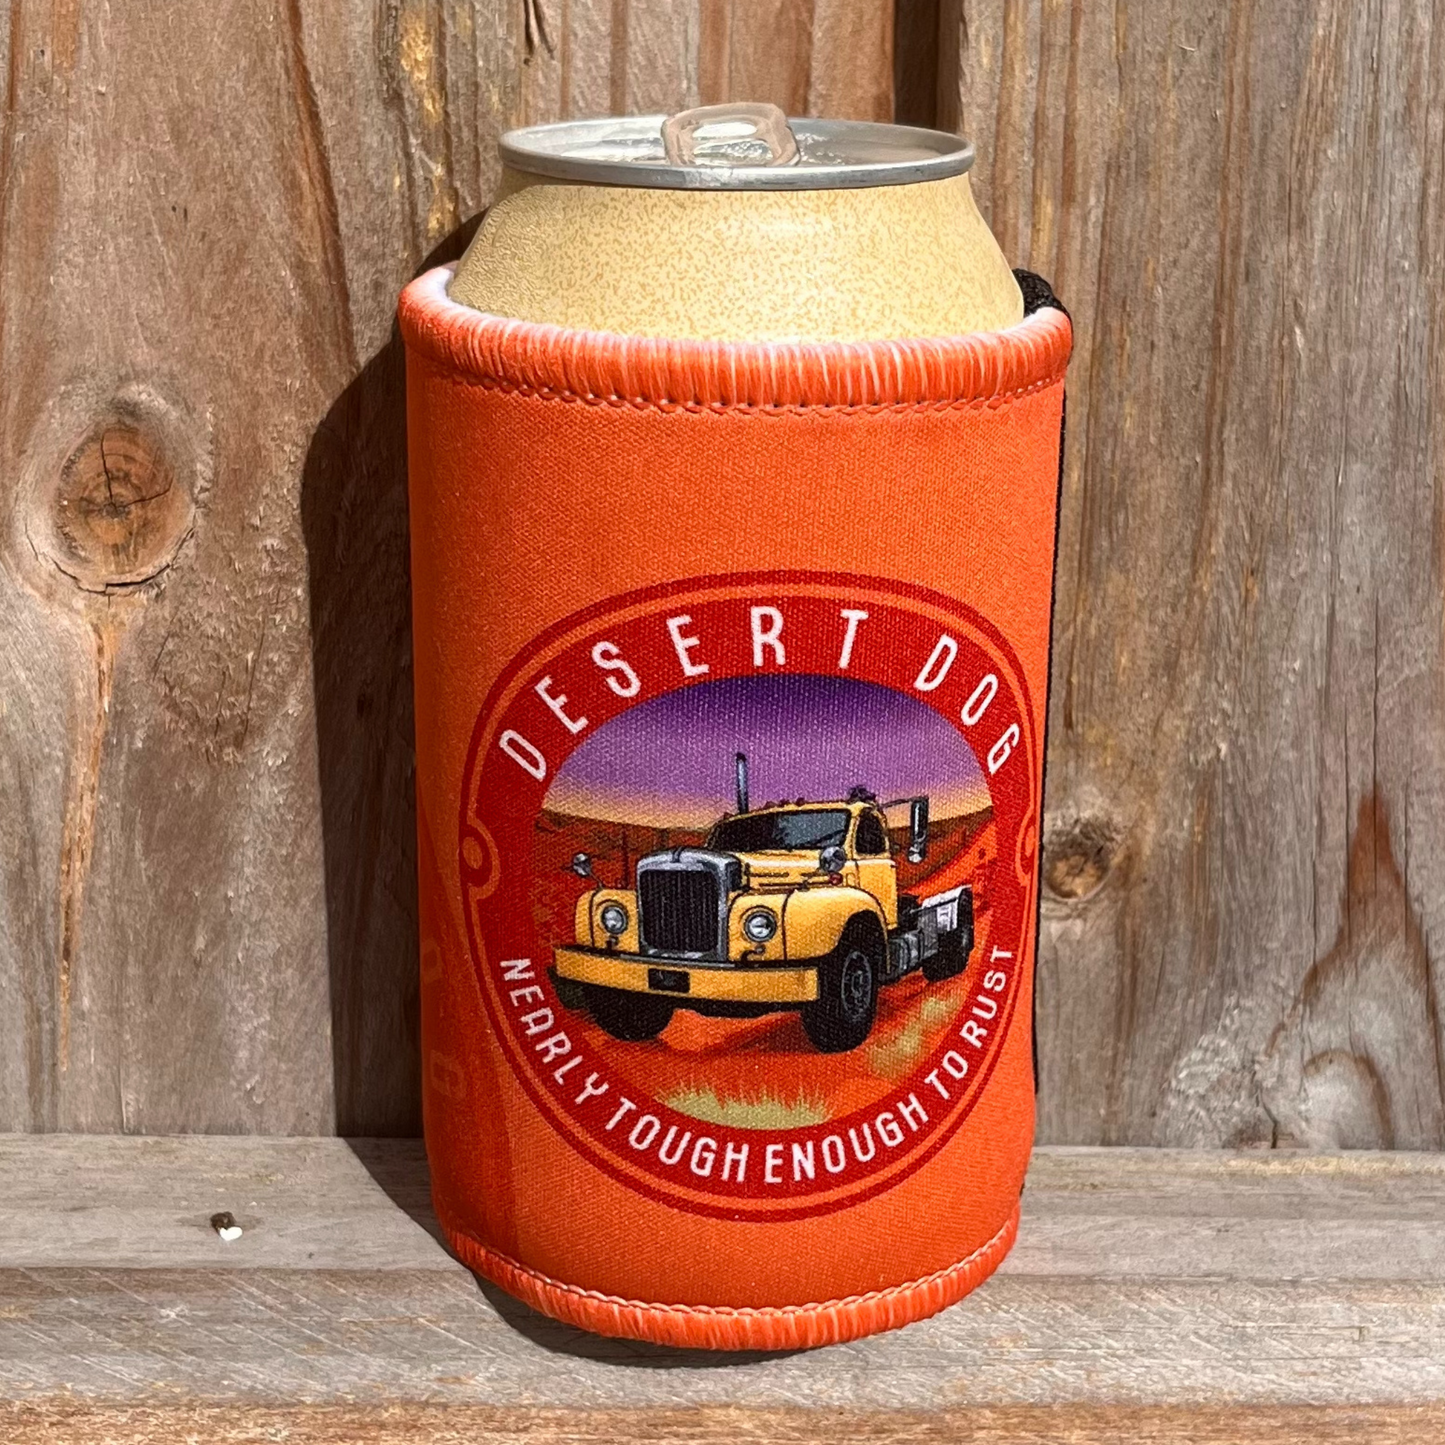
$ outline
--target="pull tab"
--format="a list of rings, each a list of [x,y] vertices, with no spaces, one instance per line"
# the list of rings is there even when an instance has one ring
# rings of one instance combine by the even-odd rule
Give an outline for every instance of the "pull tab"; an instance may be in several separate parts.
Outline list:
[[[662,123],[661,132],[667,163],[674,166],[775,166],[796,163],[799,153],[797,142],[782,109],[770,103],[735,102],[699,107],[673,114]],[[766,158],[758,154],[760,144],[768,149]]]

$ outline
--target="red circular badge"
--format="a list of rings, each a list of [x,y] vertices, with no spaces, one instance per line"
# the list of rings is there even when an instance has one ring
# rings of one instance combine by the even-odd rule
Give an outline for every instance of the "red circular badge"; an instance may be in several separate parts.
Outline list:
[[[479,714],[466,760],[458,857],[470,953],[500,1044],[527,1093],[563,1137],[600,1168],[642,1192],[689,1211],[757,1221],[826,1212],[888,1188],[936,1153],[973,1109],[1011,1025],[1031,937],[1038,828],[1039,746],[1021,668],[1006,640],[984,619],[958,602],[900,584],[833,575],[767,574],[690,581],[620,597],[554,626],[508,666]]]

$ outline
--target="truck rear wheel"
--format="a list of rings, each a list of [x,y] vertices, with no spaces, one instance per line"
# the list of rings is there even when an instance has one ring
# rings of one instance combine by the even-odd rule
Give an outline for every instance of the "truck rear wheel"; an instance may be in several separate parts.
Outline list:
[[[958,976],[965,970],[972,952],[975,934],[971,895],[966,910],[961,907],[958,928],[940,939],[938,952],[922,962],[922,970],[928,982],[937,982]]]
[[[878,929],[869,920],[856,919],[848,925],[836,949],[818,970],[819,998],[802,1009],[802,1024],[812,1044],[824,1053],[849,1051],[863,1043],[870,1033],[876,1013],[878,983],[882,967],[883,942]]]
[[[661,1034],[672,1018],[674,1007],[671,1001],[649,994],[593,985],[587,987],[586,1004],[593,1019],[603,1030],[616,1039],[631,1042],[650,1040]]]

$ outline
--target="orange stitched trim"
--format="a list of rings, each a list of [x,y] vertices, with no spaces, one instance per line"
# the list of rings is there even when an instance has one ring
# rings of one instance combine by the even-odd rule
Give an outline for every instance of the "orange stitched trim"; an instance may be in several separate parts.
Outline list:
[[[526,387],[485,376],[473,376],[447,370],[443,378],[454,385],[474,387],[528,399],[620,408],[696,414],[737,414],[777,417],[820,411],[844,415],[868,415],[993,409],[1060,384],[1062,372],[1015,391],[991,397],[909,402],[881,402],[847,405],[828,403],[769,403],[683,402],[668,398],[650,398],[575,393]]]
[[[1000,1231],[965,1260],[905,1284],[829,1301],[790,1306],[753,1307],[665,1304],[625,1299],[561,1282],[490,1249],[460,1226],[441,1202],[435,1200],[437,1216],[452,1247],[464,1263],[538,1311],[595,1333],[639,1339],[667,1345],[721,1349],[801,1349],[842,1342],[926,1318],[962,1298],[992,1274],[1014,1243],[1020,1218],[1017,1202]]]
[[[625,336],[498,318],[452,302],[445,291],[453,271],[443,266],[425,274],[406,287],[399,304],[400,328],[409,347],[470,381],[548,398],[669,409],[749,409],[772,411],[818,407],[864,409],[900,406],[1003,403],[1060,381],[1072,346],[1072,327],[1063,312],[1045,307],[1005,331],[953,337],[847,343],[736,343]]]

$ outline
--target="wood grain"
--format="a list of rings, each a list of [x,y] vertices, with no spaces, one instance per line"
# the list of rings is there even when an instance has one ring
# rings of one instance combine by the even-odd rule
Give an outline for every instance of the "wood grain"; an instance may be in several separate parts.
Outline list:
[[[1381,1440],[1429,1440],[1445,1419],[1445,1163],[1442,1155],[1042,1149],[1029,1174],[1020,1242],[998,1275],[967,1301],[931,1320],[860,1343],[802,1354],[716,1356],[593,1338],[535,1315],[474,1278],[437,1243],[421,1149],[415,1141],[231,1138],[9,1137],[0,1139],[0,1398],[8,1402],[7,1439],[267,1439],[266,1430],[361,1440],[517,1435],[540,1439],[811,1440],[815,1439],[1334,1440],[1366,1428]],[[207,1224],[217,1209],[232,1211],[244,1234],[228,1245]]]
[[[421,1141],[197,1136],[156,1137],[0,1135],[0,1268],[343,1269],[448,1269],[461,1271],[440,1249],[430,1211],[425,1157]],[[1038,1277],[1217,1279],[1408,1279],[1445,1285],[1445,1156],[1407,1153],[1304,1155],[1291,1151],[1214,1152],[1050,1148],[1036,1153],[1027,1184],[1024,1230],[1003,1271]],[[221,1209],[231,1212],[245,1233],[231,1244],[220,1242],[208,1220]]]
[[[658,1445],[808,1445],[840,1438],[880,1445],[1113,1445],[1174,1445],[1357,1445],[1428,1445],[1445,1426],[1445,1411],[1432,1406],[1355,1408],[1263,1407],[1187,1408],[1111,1406],[955,1408],[934,1412],[715,1408],[651,1408],[611,1411],[403,1404],[288,1408],[179,1406],[85,1407],[72,1405],[0,1407],[14,1445],[124,1445],[268,1445],[280,1439],[291,1445],[418,1445],[503,1445],[516,1440],[548,1445],[627,1442]]]
[[[1057,1141],[1435,1148],[1445,1141],[1439,941],[1445,921],[1445,584],[1441,563],[1445,230],[1445,34],[1439,9],[1424,4],[1066,4],[1059,0],[971,0],[963,6],[960,121],[981,148],[982,201],[1007,252],[1052,279],[1076,318],[1058,572],[1040,991],[1042,1137]]]
[[[495,138],[508,125],[618,107],[668,111],[711,97],[781,98],[867,116],[887,112],[891,91],[891,4],[783,5],[793,59],[785,79],[755,29],[709,0],[447,0],[142,7],[18,0],[0,16],[0,848],[0,1128],[52,1130],[412,1133],[419,1129],[409,635],[402,372],[392,318],[397,291],[425,262],[458,254],[496,181]]]

